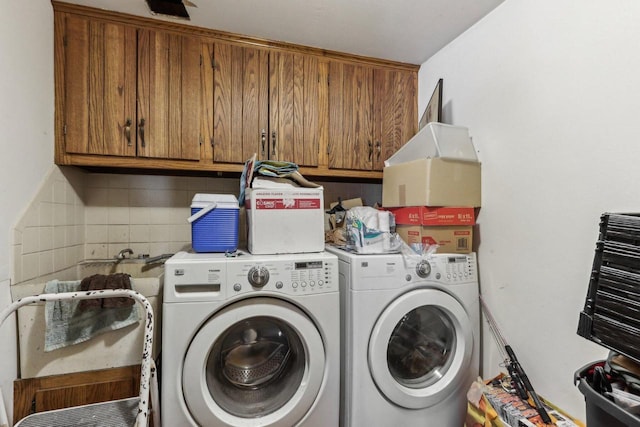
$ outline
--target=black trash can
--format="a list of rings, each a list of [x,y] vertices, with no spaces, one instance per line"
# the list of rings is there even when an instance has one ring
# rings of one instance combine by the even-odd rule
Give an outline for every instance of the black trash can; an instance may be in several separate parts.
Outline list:
[[[577,371],[574,376],[574,382],[585,398],[586,406],[586,422],[588,427],[640,427],[640,418],[631,414],[603,395],[599,393],[593,388],[588,374],[593,371],[595,365],[602,365],[604,361],[590,363]]]

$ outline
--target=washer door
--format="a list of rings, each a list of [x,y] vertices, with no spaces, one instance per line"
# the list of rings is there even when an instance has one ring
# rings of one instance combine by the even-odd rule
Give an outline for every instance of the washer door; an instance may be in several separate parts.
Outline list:
[[[467,374],[470,363],[473,346],[473,336],[471,322],[463,306],[453,297],[441,291],[433,289],[423,289],[409,292],[396,299],[384,310],[375,325],[370,338],[368,355],[370,372],[379,390],[391,401],[397,405],[412,409],[426,408],[436,404],[445,398],[456,388],[460,386],[460,382]]]
[[[231,426],[256,426],[294,425],[300,421],[314,404],[323,380],[325,365],[325,352],[321,335],[312,321],[296,306],[276,298],[251,298],[233,304],[217,313],[203,325],[192,341],[185,355],[182,384],[185,400],[191,414],[200,426],[218,426],[222,423]]]

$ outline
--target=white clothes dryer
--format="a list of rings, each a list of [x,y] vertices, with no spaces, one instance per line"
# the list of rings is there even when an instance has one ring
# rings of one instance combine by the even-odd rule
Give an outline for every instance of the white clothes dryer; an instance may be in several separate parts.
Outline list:
[[[406,260],[401,254],[361,255],[328,246],[327,251],[335,253],[339,259],[342,328],[341,339],[342,359],[340,425],[344,427],[376,426],[431,427],[458,427],[463,426],[467,407],[466,393],[479,371],[479,330],[480,318],[478,277],[475,254],[434,254],[422,259]]]
[[[174,427],[199,426],[285,426],[324,427],[338,424],[339,400],[339,297],[337,257],[328,253],[277,255],[251,255],[243,252],[237,257],[228,257],[223,254],[199,254],[180,252],[165,262],[165,270],[162,337],[165,343],[162,354],[161,417],[163,425]]]

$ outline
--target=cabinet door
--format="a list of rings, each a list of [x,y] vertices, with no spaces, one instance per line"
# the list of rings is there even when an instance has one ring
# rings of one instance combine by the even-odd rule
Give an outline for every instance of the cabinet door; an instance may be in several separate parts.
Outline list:
[[[270,74],[269,83],[270,98],[269,107],[270,120],[269,133],[269,158],[273,160],[291,161],[301,166],[317,166],[320,146],[320,139],[326,126],[327,105],[322,95],[322,85],[326,84],[326,79],[321,76],[321,61],[315,56],[295,53],[271,52],[269,62]]]
[[[137,88],[138,116],[137,128],[138,148],[138,156],[167,159],[200,160],[200,146],[201,128],[203,119],[201,106],[202,86],[200,69],[201,65],[201,42],[198,38],[151,30],[140,30],[138,36],[138,84]]]
[[[374,152],[372,119],[373,111],[372,103],[373,69],[364,65],[336,62],[330,62],[329,70],[329,167],[356,170],[372,170]]]
[[[255,153],[262,159],[267,159],[268,106],[268,54],[267,50],[215,42],[204,46],[205,56],[205,109],[208,119],[207,130],[205,139],[209,142],[205,148],[205,158],[216,163],[243,163]]]
[[[70,153],[127,156],[136,156],[135,136],[136,108],[135,103],[136,61],[136,31],[133,27],[87,19],[71,15],[65,15],[64,24],[64,106],[65,152]]]
[[[383,170],[385,161],[390,157],[415,134],[417,123],[417,111],[416,98],[417,76],[416,72],[390,69],[374,69],[374,102],[374,147],[373,170]]]

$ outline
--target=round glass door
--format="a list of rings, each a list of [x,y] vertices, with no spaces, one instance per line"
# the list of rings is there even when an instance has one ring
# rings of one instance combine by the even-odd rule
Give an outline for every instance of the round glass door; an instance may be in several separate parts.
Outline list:
[[[416,409],[429,407],[443,400],[455,389],[460,386],[459,381],[464,377],[469,366],[474,343],[471,324],[467,314],[462,305],[453,297],[441,291],[433,289],[423,289],[410,292],[399,297],[387,307],[377,321],[370,338],[369,351],[369,365],[371,374],[377,386],[387,398],[399,406]]]
[[[312,321],[296,306],[275,298],[254,298],[241,301],[226,308],[205,323],[192,341],[185,357],[182,386],[186,404],[195,420],[203,426],[224,424],[234,426],[256,425],[258,419],[261,426],[294,425],[303,417],[313,404],[321,385],[324,374],[325,355],[321,336]]]
[[[404,386],[412,388],[423,388],[433,384],[443,377],[450,366],[456,349],[455,332],[455,326],[444,311],[437,307],[428,305],[424,305],[410,311],[397,323],[391,335],[387,349],[387,362],[390,372],[394,379]]]
[[[305,368],[305,352],[302,342],[295,332],[288,324],[277,318],[261,316],[251,318],[238,322],[227,329],[214,344],[207,361],[207,386],[214,399],[223,410],[238,417],[253,418],[268,415],[283,407],[293,396],[300,386]]]

